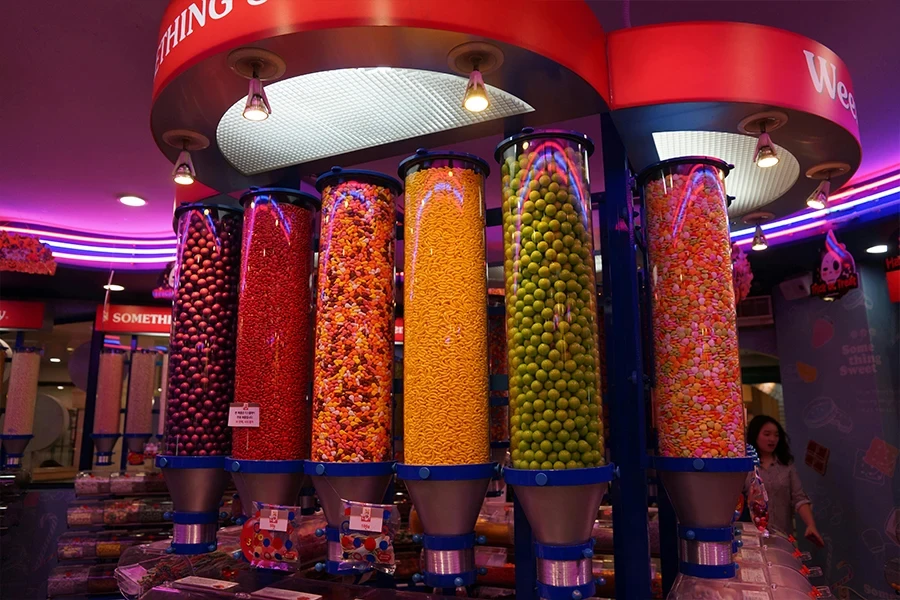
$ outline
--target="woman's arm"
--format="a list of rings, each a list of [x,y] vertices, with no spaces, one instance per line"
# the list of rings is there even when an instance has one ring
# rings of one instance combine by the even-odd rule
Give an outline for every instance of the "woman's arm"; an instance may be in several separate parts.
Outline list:
[[[811,506],[811,501],[803,489],[799,477],[792,464],[790,470],[791,502],[795,512],[803,521],[806,527],[805,537],[810,541],[819,547],[824,547],[824,541],[816,526]]]

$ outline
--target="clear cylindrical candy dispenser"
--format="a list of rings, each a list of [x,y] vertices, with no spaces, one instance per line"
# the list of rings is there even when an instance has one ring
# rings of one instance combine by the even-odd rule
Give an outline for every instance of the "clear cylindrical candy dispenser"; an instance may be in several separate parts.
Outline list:
[[[328,553],[327,570],[333,574],[342,570],[340,536],[345,535],[345,502],[374,506],[382,503],[393,476],[392,435],[393,399],[395,198],[403,192],[399,181],[382,173],[334,168],[320,176],[315,185],[323,197],[316,300],[316,349],[314,361],[312,459],[307,466],[327,520]]]
[[[391,428],[393,383],[395,198],[402,193],[400,182],[380,173],[343,170],[336,167],[318,179],[317,186],[322,195],[322,220],[319,251],[314,374],[313,460],[327,462],[379,462],[391,460],[392,446]]]
[[[746,457],[744,426],[727,204],[724,181],[731,167],[717,158],[685,157],[667,160],[645,169],[637,179],[642,188],[650,275],[653,347],[659,452],[654,463],[679,520],[680,577],[727,580],[736,574],[732,554],[732,518],[735,504],[753,460]],[[694,598],[677,583],[669,598]]]
[[[400,164],[400,172],[405,181],[404,297],[404,454],[406,463],[428,465],[480,464],[489,461],[489,446],[487,320],[487,288],[484,229],[485,223],[484,181],[489,171],[483,159],[470,155],[421,151]]]
[[[594,146],[584,134],[560,131],[539,131],[517,135],[497,149],[497,159],[501,162],[506,291],[508,361],[511,412],[510,429],[513,467],[519,469],[569,469],[604,465],[601,413],[597,300],[594,266],[590,191],[587,160]]]
[[[121,412],[125,362],[125,351],[117,349],[104,349],[100,355],[92,438],[96,449],[96,465],[101,466],[111,464],[112,449],[120,435]]]
[[[513,487],[534,532],[538,569],[537,585],[540,597],[591,597],[596,592],[591,571],[592,527],[612,473],[604,458],[599,356],[597,291],[595,277],[588,159],[595,147],[587,136],[573,131],[525,129],[499,144],[494,156],[501,165],[501,176],[510,412],[511,457],[513,468],[504,471],[505,481]]]
[[[174,297],[167,386],[166,435],[162,455],[157,457],[157,465],[162,468],[175,508],[172,550],[178,553],[200,553],[214,550],[218,508],[227,478],[224,468],[224,457],[231,452],[231,431],[228,425],[229,408],[233,399],[242,213],[238,208],[198,203],[179,206],[175,212],[175,229],[178,235],[176,263],[177,289]]]
[[[724,181],[730,167],[719,160],[690,157],[663,162],[642,173],[652,291],[652,316],[660,454],[667,457],[711,458],[744,456],[744,410],[742,397],[727,206]]]
[[[236,362],[235,405],[253,416],[250,423],[234,422],[232,456],[225,464],[233,473],[243,507],[252,512],[255,502],[277,505],[296,505],[303,477],[303,460],[310,456],[310,398],[312,363],[312,284],[314,221],[320,203],[314,196],[291,189],[253,189],[241,197],[244,219],[238,315],[238,346]]]
[[[159,354],[156,350],[139,350],[132,353],[129,377],[124,438],[130,452],[143,453],[144,445],[153,433],[152,414],[153,399],[156,386],[156,365]]]
[[[42,352],[41,348],[23,347],[14,349],[7,392],[6,409],[1,439],[6,453],[6,468],[14,469],[20,468],[23,451],[33,436],[34,415]],[[0,359],[5,360],[5,354]]]
[[[421,150],[400,164],[400,176],[405,179],[404,288],[404,465],[398,465],[397,475],[405,481],[423,525],[425,585],[436,587],[457,587],[475,582],[474,525],[495,466],[490,460],[487,310],[484,179],[490,174],[486,163],[474,155]]]

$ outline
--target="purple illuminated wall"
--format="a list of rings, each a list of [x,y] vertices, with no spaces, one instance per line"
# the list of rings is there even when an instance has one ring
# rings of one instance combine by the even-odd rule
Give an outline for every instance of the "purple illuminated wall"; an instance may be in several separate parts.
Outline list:
[[[787,301],[777,288],[774,292],[776,330],[783,385],[786,424],[801,481],[812,499],[817,524],[826,541],[826,549],[813,551],[814,562],[822,567],[837,597],[854,597],[841,594],[838,586],[848,586],[867,599],[896,597],[885,581],[885,568],[900,562],[900,472],[897,467],[900,438],[900,393],[898,389],[900,350],[899,305],[889,303],[883,269],[870,265],[860,265],[861,287],[833,303],[814,298]],[[826,469],[815,469],[807,458],[808,450],[828,450]],[[804,539],[801,545],[807,550],[813,549]],[[802,523],[797,530],[802,535]]]

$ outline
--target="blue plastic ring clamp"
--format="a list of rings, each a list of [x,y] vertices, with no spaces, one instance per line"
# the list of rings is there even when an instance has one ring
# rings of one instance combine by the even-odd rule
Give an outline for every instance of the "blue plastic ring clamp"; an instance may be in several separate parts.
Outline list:
[[[176,511],[172,513],[172,522],[176,524],[183,524],[187,525],[194,524],[214,524],[218,522],[219,512],[180,512]]]
[[[152,433],[148,432],[149,433],[125,433],[122,437],[127,439],[136,438],[148,437],[152,436]]]
[[[0,440],[15,440],[30,439],[34,437],[33,434],[0,434]]]
[[[612,480],[615,466],[611,463],[604,466],[561,470],[538,470],[505,468],[503,472],[506,483],[511,485],[526,486],[569,486],[584,485],[608,482]]]
[[[336,542],[340,542],[340,532],[338,528],[330,526],[325,526],[325,536],[327,541]]]
[[[723,565],[700,565],[681,561],[679,569],[681,573],[688,576],[709,579],[722,579],[731,578],[736,575],[736,567],[734,563]]]
[[[560,561],[572,561],[593,557],[594,540],[590,540],[581,544],[558,546],[541,544],[536,542],[534,545],[536,558]]]
[[[475,533],[473,533],[451,536],[424,535],[422,539],[424,548],[431,550],[460,550],[474,548],[476,541]]]
[[[299,473],[304,471],[304,460],[246,460],[240,459],[224,458],[224,470],[231,472],[270,474],[288,473]]]
[[[157,467],[162,468],[185,469],[224,469],[225,456],[181,456],[161,455],[156,457],[155,463]]]
[[[397,474],[400,479],[407,480],[453,481],[484,479],[492,478],[496,473],[497,463],[482,463],[469,465],[419,465],[397,464]]]
[[[192,555],[208,553],[215,550],[217,546],[217,542],[207,543],[177,543],[173,542],[170,547],[174,554],[185,555]]]
[[[120,433],[92,433],[91,436],[92,439],[103,439],[116,438],[120,437]]]
[[[582,598],[589,598],[595,595],[596,586],[593,580],[591,582],[578,586],[553,586],[537,581],[537,588],[539,597],[548,600],[579,600]]]
[[[347,463],[331,462],[309,461],[304,461],[303,470],[305,474],[312,476],[324,476],[351,477],[389,475],[393,473],[395,463],[390,461],[366,463]]]
[[[703,528],[689,527],[682,525],[678,525],[678,534],[679,538],[690,541],[709,542],[731,542],[734,535],[733,527],[710,528]]]
[[[666,457],[654,457],[653,462],[654,468],[659,471],[684,472],[750,472],[753,467],[753,459],[749,457],[723,458],[688,458]]]

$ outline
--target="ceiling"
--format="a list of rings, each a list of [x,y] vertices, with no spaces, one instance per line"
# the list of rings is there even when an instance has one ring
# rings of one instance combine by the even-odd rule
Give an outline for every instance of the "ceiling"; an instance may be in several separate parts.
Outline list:
[[[174,186],[170,177],[171,166],[152,140],[149,124],[152,73],[158,25],[168,0],[121,2],[117,0],[85,0],[78,2],[34,0],[4,6],[4,16],[17,26],[0,39],[6,81],[15,83],[0,99],[0,138],[5,142],[0,149],[0,222],[20,220],[92,232],[143,237],[170,236]],[[605,30],[671,21],[710,20],[744,21],[786,28],[824,43],[842,57],[853,75],[863,146],[863,163],[855,178],[860,180],[900,163],[900,112],[896,108],[896,90],[883,82],[900,71],[900,54],[896,47],[894,25],[900,21],[900,2],[885,0],[863,2],[850,0],[758,2],[754,0],[711,1],[595,0],[589,2]],[[115,201],[119,194],[138,194],[149,201],[143,208],[128,208]],[[748,59],[759,60],[759,53],[748,51]]]

